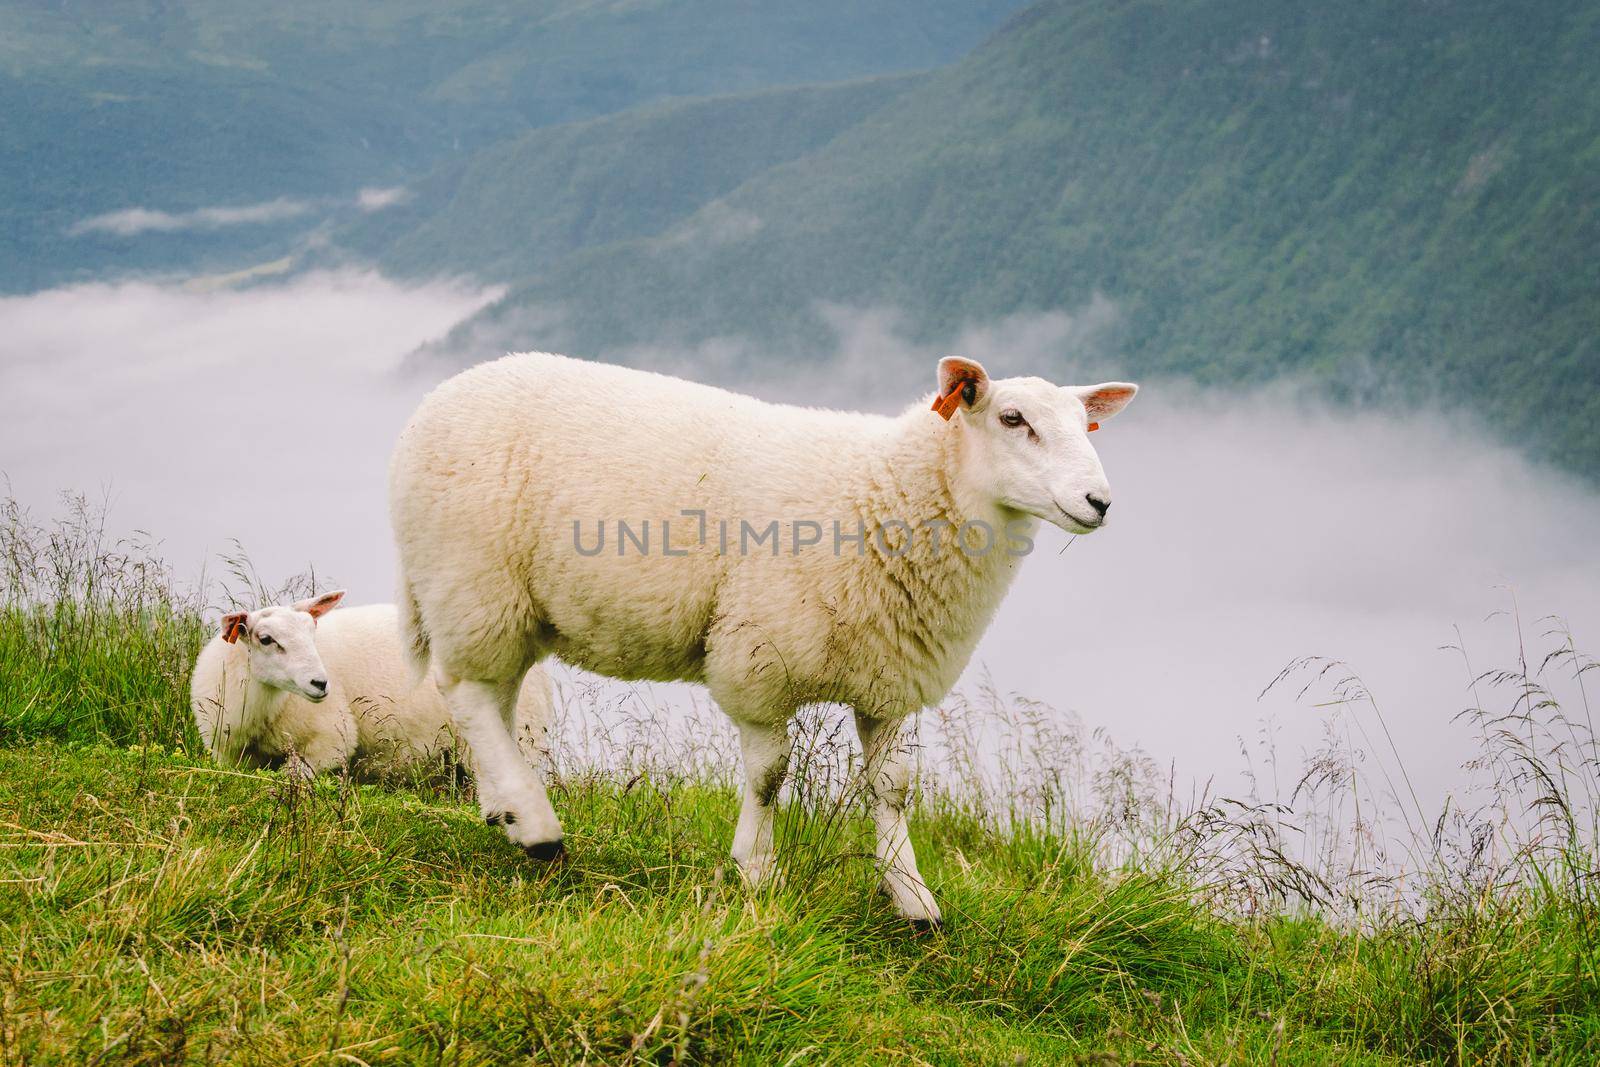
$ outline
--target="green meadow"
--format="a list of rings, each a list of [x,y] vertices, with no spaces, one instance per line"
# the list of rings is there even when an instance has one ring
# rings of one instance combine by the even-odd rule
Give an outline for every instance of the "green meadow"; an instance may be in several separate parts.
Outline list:
[[[1382,874],[1327,847],[1294,848],[1329,817],[1329,792],[1301,807],[1216,800],[1184,808],[1145,788],[1135,760],[1099,765],[1090,784],[1060,772],[1084,766],[1078,738],[1037,732],[1048,716],[982,695],[954,700],[936,714],[950,737],[992,720],[1032,765],[984,771],[971,750],[928,757],[912,832],[924,871],[947,912],[944,930],[918,935],[876,894],[869,825],[847,774],[850,740],[826,714],[807,720],[779,829],[783,879],[749,891],[725,859],[738,799],[719,752],[556,758],[552,793],[568,832],[568,858],[538,867],[479,819],[467,782],[422,779],[388,787],[211,767],[188,719],[187,667],[208,633],[201,602],[140,547],[106,543],[89,511],[45,529],[11,504],[0,541],[0,1061],[7,1063],[1205,1063],[1593,1062],[1600,1057],[1600,937],[1594,826],[1597,751],[1582,708],[1568,713],[1542,689],[1542,672],[1582,673],[1586,661],[1571,649],[1483,679],[1504,705],[1481,719],[1485,755],[1519,820],[1457,836],[1448,817],[1416,829],[1403,874]],[[583,696],[569,696],[563,714],[583,716]]]

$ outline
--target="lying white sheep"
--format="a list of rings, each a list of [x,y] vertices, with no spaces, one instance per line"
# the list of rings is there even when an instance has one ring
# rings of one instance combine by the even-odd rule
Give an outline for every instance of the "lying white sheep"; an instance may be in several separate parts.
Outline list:
[[[904,818],[909,771],[894,739],[905,715],[940,701],[956,681],[1012,579],[1040,518],[1080,535],[1103,525],[1111,494],[1087,432],[1129,403],[1137,387],[1121,383],[1062,388],[1037,378],[991,380],[977,362],[941,360],[934,412],[924,401],[895,418],[782,406],[656,374],[542,354],[525,354],[477,366],[442,384],[424,401],[399,440],[391,465],[391,515],[401,556],[401,616],[416,664],[432,663],[459,731],[478,761],[482,811],[535,857],[551,858],[561,851],[562,831],[539,777],[521,758],[504,724],[522,672],[547,655],[615,678],[700,681],[739,728],[747,784],[732,850],[746,876],[759,881],[773,866],[771,807],[788,766],[787,724],[801,705],[834,701],[851,705],[866,758],[885,888],[901,913],[919,924],[937,924],[940,912],[918,873]],[[655,536],[643,551],[638,534],[647,520]],[[618,536],[595,551],[602,526]]]
[[[352,765],[375,776],[454,755],[455,739],[448,710],[432,678],[413,683],[400,648],[397,612],[393,605],[369,605],[330,613],[345,595],[340,591],[287,605],[225,615],[220,632],[201,651],[192,674],[191,702],[199,732],[213,758],[223,764],[256,767],[279,765],[306,776]],[[512,725],[528,756],[535,756],[550,722],[549,682],[542,669],[534,669],[523,682]]]

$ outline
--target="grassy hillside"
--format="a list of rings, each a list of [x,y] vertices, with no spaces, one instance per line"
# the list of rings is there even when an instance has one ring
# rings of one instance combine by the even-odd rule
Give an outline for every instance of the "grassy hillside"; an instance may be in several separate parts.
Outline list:
[[[911,829],[925,873],[946,908],[946,929],[918,936],[872,891],[871,828],[848,778],[850,744],[824,718],[800,732],[794,776],[776,822],[783,882],[750,892],[725,858],[738,803],[728,762],[667,760],[621,735],[597,765],[558,756],[551,794],[566,826],[568,859],[536,867],[478,818],[468,787],[449,779],[389,789],[209,767],[186,711],[186,669],[207,631],[196,596],[175,592],[164,568],[136,546],[105,543],[90,512],[45,530],[11,504],[0,509],[0,994],[0,1062],[325,1062],[788,1063],[1591,1063],[1600,1055],[1600,901],[1595,892],[1595,737],[1547,700],[1536,675],[1494,672],[1516,703],[1492,715],[1484,760],[1506,768],[1499,803],[1541,814],[1533,828],[1445,819],[1411,843],[1418,863],[1398,878],[1352,867],[1339,874],[1291,856],[1322,816],[1298,789],[1295,805],[1224,801],[1185,813],[1144,788],[1126,765],[1082,767],[1083,738],[1005,737],[1005,716],[974,721],[956,700],[939,712],[969,744],[949,775],[925,765]],[[976,747],[1029,754],[997,775],[1004,793],[973,792]],[[1354,831],[1370,842],[1383,816],[1367,809]],[[1312,769],[1342,794],[1356,785],[1327,766]],[[1108,803],[1093,810],[1079,794],[1091,781]]]
[[[998,834],[953,811],[924,810],[913,831],[951,918],[947,933],[914,937],[871,892],[864,824],[789,819],[783,844],[790,863],[785,886],[752,895],[732,878],[723,856],[737,805],[732,790],[679,782],[564,781],[555,791],[573,857],[555,868],[534,868],[460,800],[323,782],[309,791],[275,773],[231,775],[170,754],[46,743],[0,750],[0,938],[6,954],[0,1048],[11,1062],[278,1062],[356,1057],[362,1062],[720,1062],[947,1063],[1172,1062],[1351,1063],[1589,1061],[1599,1052],[1592,915],[1550,898],[1501,901],[1415,929],[1364,937],[1305,920],[1222,921],[1199,906],[1181,876],[1161,869],[1096,870],[1082,843],[1052,835]]]
[[[199,270],[290,250],[318,222],[349,217],[321,198],[348,204],[359,189],[417,178],[440,163],[527,128],[599,116],[666,96],[733,92],[918,69],[954,60],[1020,4],[1018,0],[787,4],[725,0],[660,0],[623,4],[592,0],[475,0],[443,6],[426,3],[146,3],[118,0],[87,8],[56,2],[0,6],[0,153],[0,291],[18,291],[135,268]],[[71,226],[89,216],[136,207],[175,212],[272,200],[279,197],[311,197],[314,210],[290,223],[141,235],[136,239],[72,236]]]
[[[649,241],[583,252],[525,281],[460,337],[492,336],[496,346],[540,344],[542,321],[524,310],[560,308],[561,341],[595,355],[666,337],[685,344],[741,333],[802,357],[830,344],[818,302],[897,305],[928,335],[944,335],[961,323],[1027,310],[1078,308],[1100,293],[1118,308],[1118,327],[1106,344],[1119,373],[1178,372],[1216,383],[1310,374],[1352,400],[1398,394],[1471,405],[1500,430],[1574,470],[1600,477],[1600,391],[1600,258],[1600,64],[1600,10],[1571,0],[1541,6],[1538,18],[1497,3],[1288,6],[1256,0],[1190,0],[1179,5],[1048,0],[1021,13],[989,42],[808,155],[756,176],[705,210],[760,222],[689,257],[653,254]],[[485,194],[456,214],[495,218],[498,199]]]

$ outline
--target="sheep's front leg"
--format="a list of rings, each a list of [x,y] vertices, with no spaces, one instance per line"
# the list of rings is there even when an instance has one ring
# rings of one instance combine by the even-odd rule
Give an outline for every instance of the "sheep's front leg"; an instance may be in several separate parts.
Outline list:
[[[774,874],[776,869],[773,836],[773,808],[787,770],[790,746],[786,722],[775,725],[738,721],[745,778],[745,790],[731,852],[748,884],[758,885]]]
[[[553,860],[563,852],[563,832],[539,773],[524,759],[507,725],[511,720],[520,678],[499,683],[442,677],[440,687],[459,735],[466,742],[472,758],[481,811],[488,824],[501,826],[511,840],[537,860]]]
[[[921,929],[936,928],[942,921],[938,906],[919,872],[909,835],[905,811],[909,791],[910,767],[898,738],[901,721],[872,719],[857,712],[855,719],[863,750],[865,779],[874,819],[876,857],[883,876],[883,888],[900,914]]]

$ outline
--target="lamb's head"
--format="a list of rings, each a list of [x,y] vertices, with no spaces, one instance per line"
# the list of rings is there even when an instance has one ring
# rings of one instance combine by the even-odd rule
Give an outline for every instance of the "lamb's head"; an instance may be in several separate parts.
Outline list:
[[[297,694],[312,702],[321,702],[328,693],[327,673],[315,642],[316,620],[339,605],[345,593],[341,590],[287,605],[270,606],[251,612],[241,612],[225,615],[222,621],[222,638],[229,643],[243,643],[248,655],[251,678],[261,684]]]
[[[1009,510],[1043,519],[1075,534],[1089,533],[1105,524],[1112,498],[1109,484],[1088,433],[1122,409],[1137,393],[1137,385],[1113,382],[1090,386],[1058,386],[1036,377],[990,379],[980,363],[949,356],[939,362],[937,411],[946,418],[961,418],[963,431],[961,477],[965,489]]]

